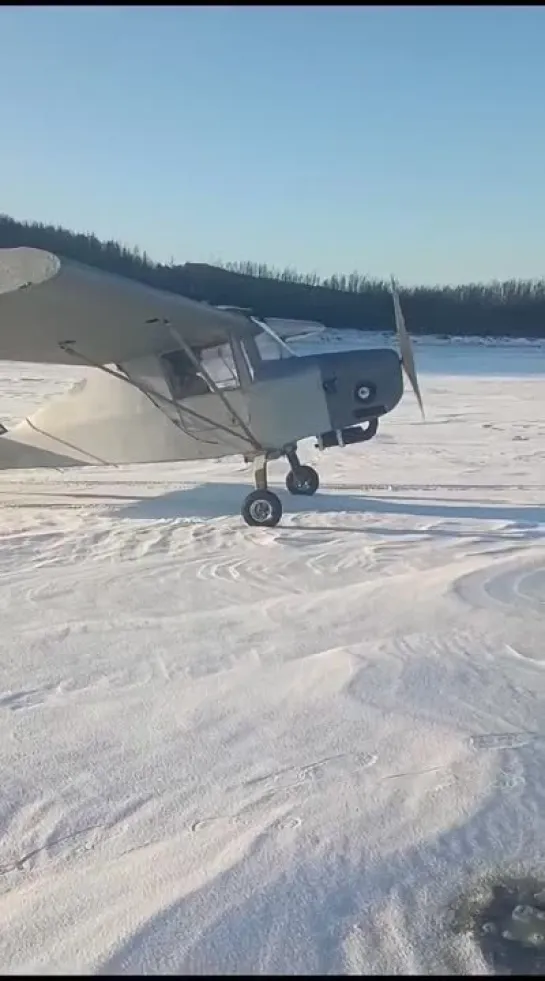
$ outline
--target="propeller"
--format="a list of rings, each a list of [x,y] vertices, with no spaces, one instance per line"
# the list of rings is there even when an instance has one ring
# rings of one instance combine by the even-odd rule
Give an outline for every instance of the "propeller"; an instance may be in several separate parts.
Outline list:
[[[409,380],[419,405],[422,417],[425,418],[423,402],[418,381],[411,340],[405,325],[404,317],[402,311],[397,286],[393,275],[391,278],[391,291],[394,307],[395,320],[402,366]]]

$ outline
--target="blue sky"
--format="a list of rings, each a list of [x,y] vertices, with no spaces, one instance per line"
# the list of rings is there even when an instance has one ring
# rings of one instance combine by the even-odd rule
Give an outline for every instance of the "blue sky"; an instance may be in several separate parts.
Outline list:
[[[393,271],[403,283],[427,283],[542,276],[545,272],[545,7],[171,7],[35,7],[0,7],[0,210],[19,218],[49,221],[140,246],[154,258],[181,262],[248,259],[325,274],[354,270],[381,277]]]

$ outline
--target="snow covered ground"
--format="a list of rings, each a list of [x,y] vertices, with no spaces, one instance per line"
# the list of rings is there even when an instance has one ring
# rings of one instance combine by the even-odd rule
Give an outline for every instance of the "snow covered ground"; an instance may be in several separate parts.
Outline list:
[[[0,473],[0,972],[67,973],[490,973],[473,938],[452,932],[449,908],[485,874],[493,877],[524,868],[541,876],[545,868],[545,353],[538,349],[427,345],[417,348],[428,421],[423,425],[410,392],[368,445],[320,454],[308,443],[301,456],[321,469],[322,488],[315,500],[299,501],[284,494],[285,520],[276,530],[249,529],[238,515],[251,475],[241,461],[69,472]],[[78,375],[65,369],[3,364],[0,374],[0,421],[13,423]],[[285,465],[272,466],[273,483],[283,486]]]

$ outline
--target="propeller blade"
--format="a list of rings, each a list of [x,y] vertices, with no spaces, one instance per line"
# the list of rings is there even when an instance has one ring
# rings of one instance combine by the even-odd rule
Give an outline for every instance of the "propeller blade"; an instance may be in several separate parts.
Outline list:
[[[422,417],[425,418],[423,402],[418,381],[411,340],[406,328],[396,283],[393,275],[391,278],[391,290],[394,307],[395,320],[402,365],[409,380],[419,405]]]

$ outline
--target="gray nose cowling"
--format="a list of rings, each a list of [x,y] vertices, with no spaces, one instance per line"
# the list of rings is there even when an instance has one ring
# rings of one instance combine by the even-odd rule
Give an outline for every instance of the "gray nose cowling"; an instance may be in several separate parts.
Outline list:
[[[399,357],[393,349],[385,348],[322,353],[261,362],[248,395],[249,419],[252,430],[266,449],[278,449],[309,436],[316,435],[322,448],[367,440],[376,432],[376,420],[396,406],[403,394],[403,377]],[[342,431],[340,443],[337,434]]]
[[[386,348],[357,351],[329,353],[316,356],[326,400],[331,430],[341,430],[381,416],[392,410],[399,402],[403,393],[403,377],[399,358],[394,350]]]

